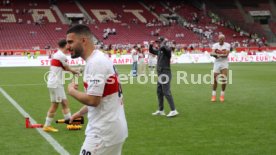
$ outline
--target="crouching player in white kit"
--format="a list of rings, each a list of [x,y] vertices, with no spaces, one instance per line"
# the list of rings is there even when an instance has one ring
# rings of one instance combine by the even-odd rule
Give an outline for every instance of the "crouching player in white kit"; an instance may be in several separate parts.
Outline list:
[[[72,82],[72,83],[68,85],[68,93],[77,100],[84,105],[80,110],[72,115],[71,121],[87,113],[88,113],[88,122],[85,133],[86,137],[82,147],[80,151],[80,155],[121,155],[122,147],[124,142],[128,135],[128,131],[127,126],[122,99],[122,93],[116,72],[111,61],[99,50],[95,50],[90,29],[85,25],[76,25],[67,30],[67,47],[71,53],[71,57],[74,58],[81,57],[87,62],[84,71],[84,86],[86,91],[82,92],[78,90],[78,85]]]
[[[49,108],[43,130],[47,132],[58,132],[58,130],[51,126],[51,123],[58,107],[58,103],[61,103],[62,107],[62,111],[64,116],[64,119],[70,119],[71,115],[70,110],[68,105],[68,101],[66,97],[62,80],[62,73],[65,69],[65,71],[69,71],[75,74],[78,74],[78,72],[70,68],[67,63],[67,59],[65,54],[66,50],[66,41],[65,39],[58,41],[58,44],[59,48],[57,52],[53,54],[51,61],[50,71],[48,77],[47,86],[49,89],[51,103],[52,103],[50,108]]]
[[[230,50],[230,44],[225,42],[224,43],[225,36],[222,34],[221,33],[218,37],[219,42],[214,44],[213,44],[211,56],[214,56],[216,59],[214,63],[213,71],[214,73],[214,80],[212,92],[212,96],[211,101],[214,102],[216,101],[216,91],[218,82],[218,78],[223,78],[220,81],[222,85],[222,87],[220,97],[220,101],[223,102],[224,102],[224,95],[226,87],[227,82],[228,64],[228,57]]]

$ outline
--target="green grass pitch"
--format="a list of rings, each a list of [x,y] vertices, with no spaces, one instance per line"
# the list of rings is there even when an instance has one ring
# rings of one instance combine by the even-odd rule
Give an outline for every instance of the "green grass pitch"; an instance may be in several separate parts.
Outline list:
[[[123,88],[125,108],[129,131],[129,136],[123,148],[123,155],[241,155],[271,155],[276,154],[276,65],[275,63],[231,63],[230,68],[233,72],[233,84],[227,86],[224,103],[217,102],[213,103],[210,102],[211,92],[211,85],[203,84],[176,84],[176,71],[186,71],[188,75],[195,74],[209,74],[213,64],[180,64],[172,65],[173,72],[172,91],[176,106],[181,115],[174,118],[158,117],[150,115],[157,109],[156,85],[150,84],[139,84],[135,81],[134,84],[123,84]],[[49,70],[45,67],[30,67],[28,68],[0,68],[0,86],[15,100],[39,123],[44,123],[47,111],[50,105],[48,90],[43,80],[43,74]],[[9,102],[1,93],[0,95],[0,116],[1,120],[0,131],[0,154],[41,155],[53,155],[57,153],[47,141],[34,129],[25,129],[25,120],[22,116]],[[52,123],[60,130],[58,133],[49,133],[71,154],[78,154],[84,139],[84,130],[78,131],[68,131],[65,125]],[[71,111],[75,113],[82,105],[72,98],[68,97],[70,103]],[[119,73],[128,74],[130,71],[130,65],[117,66]],[[55,119],[63,118],[60,107]],[[165,109],[168,114],[169,108],[167,102],[165,102]],[[25,84],[38,84],[36,85],[23,85]],[[218,95],[220,90],[218,86]]]

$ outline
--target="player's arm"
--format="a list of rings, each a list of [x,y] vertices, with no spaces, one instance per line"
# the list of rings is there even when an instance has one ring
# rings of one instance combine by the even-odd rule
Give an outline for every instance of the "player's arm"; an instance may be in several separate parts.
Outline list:
[[[228,56],[230,52],[231,51],[226,50],[224,51],[223,52],[223,53],[219,55],[220,57],[224,58],[228,57]]]
[[[78,85],[73,82],[68,85],[68,91],[69,95],[73,97],[80,102],[85,105],[90,106],[96,107],[100,104],[101,98],[101,96],[96,96],[87,94],[78,90]]]
[[[151,41],[149,48],[149,52],[155,55],[158,55],[158,50],[154,49],[153,46],[153,41]]]
[[[67,65],[65,65],[64,68],[65,70],[73,73],[74,74],[80,74],[80,73],[76,68],[76,70],[72,68]]]
[[[218,57],[217,53],[215,52],[219,49],[212,49],[212,53],[211,51],[210,55],[216,58]]]
[[[73,73],[74,74],[79,74],[79,71],[75,70],[70,67],[69,66],[67,62],[67,60],[66,56],[64,56],[60,58],[60,62],[61,62],[65,71],[68,71]]]
[[[70,123],[74,122],[72,121],[83,116],[88,112],[88,110],[87,106],[83,106],[80,110],[72,115],[70,119]]]
[[[87,78],[86,76],[87,82],[87,86],[86,91],[85,93],[78,90],[78,86],[75,82],[74,84],[74,79],[68,86],[68,91],[69,95],[70,95],[83,104],[89,106],[97,107],[99,105],[104,91],[105,85],[108,75],[106,74],[108,71],[105,59],[100,59],[96,60],[91,63],[87,64],[89,66],[95,66],[97,65],[101,67],[93,67],[93,69],[90,67],[88,67],[87,74]]]

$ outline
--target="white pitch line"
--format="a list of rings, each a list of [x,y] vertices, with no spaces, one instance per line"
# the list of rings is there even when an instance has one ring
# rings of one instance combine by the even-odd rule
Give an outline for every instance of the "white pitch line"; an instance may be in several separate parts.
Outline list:
[[[51,135],[45,132],[40,128],[36,128],[36,129],[39,133],[41,136],[45,138],[45,140],[47,140],[59,154],[64,155],[70,155],[68,151],[63,148]],[[0,87],[0,91],[9,102],[21,113],[23,117],[29,117],[30,120],[32,124],[37,124],[37,123],[23,108],[8,94]]]

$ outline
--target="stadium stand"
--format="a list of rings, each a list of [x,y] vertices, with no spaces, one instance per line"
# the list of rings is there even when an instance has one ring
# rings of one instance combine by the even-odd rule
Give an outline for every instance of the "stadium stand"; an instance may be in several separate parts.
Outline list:
[[[59,8],[62,13],[81,13],[80,9],[78,8],[74,1],[75,0],[58,0],[57,3],[57,4]]]
[[[168,10],[169,9],[163,8],[165,7],[161,5],[160,1],[152,0],[144,0],[143,2],[149,7],[150,11],[152,11],[158,14],[158,15],[165,14],[169,14],[172,12]]]
[[[275,35],[276,33],[276,23],[272,23],[269,25]]]
[[[2,36],[0,39],[0,49],[11,49],[56,48],[56,41],[65,37],[65,33],[67,29],[73,23],[61,24],[66,13],[73,13],[83,14],[84,18],[76,21],[89,25],[97,40],[106,44],[132,44],[141,43],[145,41],[154,40],[159,36],[164,36],[170,40],[174,40],[179,44],[184,44],[188,46],[192,44],[196,44],[201,47],[207,47],[211,45],[218,34],[223,32],[227,37],[227,41],[238,47],[241,46],[259,46],[258,42],[265,34],[263,27],[258,23],[245,23],[245,17],[237,6],[234,0],[224,1],[214,0],[206,1],[207,6],[204,10],[195,5],[190,1],[182,1],[178,0],[170,1],[145,0],[141,1],[132,1],[120,0],[115,3],[111,0],[93,1],[79,0],[80,6],[77,6],[76,2],[72,0],[60,0],[56,1],[55,5],[58,11],[46,0],[39,1],[35,0],[19,1],[21,0],[10,0],[9,4],[0,3],[0,31]],[[239,0],[243,10],[247,14],[250,10],[272,9],[268,1],[252,0],[254,1]],[[270,22],[269,27],[275,33],[275,22]],[[168,14],[163,20],[160,15]],[[57,11],[62,13],[61,17]],[[115,33],[110,32],[115,29]],[[258,38],[255,32],[259,34]]]

